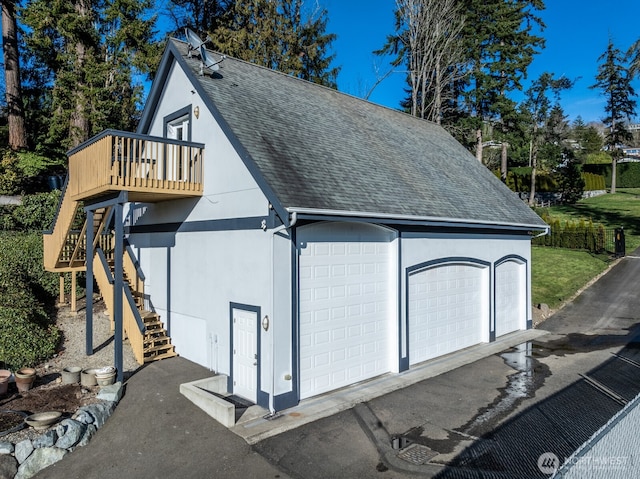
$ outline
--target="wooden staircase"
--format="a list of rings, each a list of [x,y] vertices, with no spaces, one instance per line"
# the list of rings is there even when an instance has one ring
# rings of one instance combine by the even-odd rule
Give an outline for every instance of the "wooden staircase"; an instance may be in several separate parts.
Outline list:
[[[175,348],[158,314],[150,310],[149,302],[144,293],[144,277],[130,248],[125,248],[123,256],[123,282],[125,291],[123,303],[123,334],[129,341],[137,361],[141,364],[176,356]],[[86,271],[87,251],[87,228],[89,227],[86,214],[80,202],[69,200],[66,193],[61,202],[54,229],[44,236],[45,250],[45,269],[56,272]],[[92,229],[93,233],[93,270],[95,279],[111,320],[111,331],[115,330],[113,295],[114,285],[114,238],[109,229],[111,218],[111,207],[94,210]],[[128,301],[127,296],[131,296],[132,300]]]
[[[53,228],[43,235],[44,266],[47,271],[60,273],[60,295],[64,301],[64,277],[61,273],[71,272],[72,285],[78,271],[86,271],[88,261],[92,261],[94,276],[112,321],[115,316],[113,301],[115,280],[113,267],[114,237],[109,227],[112,215],[109,207],[95,210],[93,224],[87,225],[83,202],[106,205],[141,202],[148,203],[202,197],[203,191],[204,144],[195,143],[113,130],[106,130],[69,151],[69,170]],[[128,338],[137,360],[141,363],[177,355],[166,330],[144,294],[144,278],[131,249],[125,248],[123,260],[123,310],[118,312],[118,318],[122,317],[123,332]],[[87,245],[87,227],[94,233],[94,245]],[[87,258],[88,249],[94,250],[93,258]],[[72,293],[72,305],[76,294]]]
[[[125,292],[123,303],[123,321],[124,337],[128,339],[137,361],[141,364],[177,356],[177,354],[166,329],[158,314],[151,310],[144,292],[144,278],[129,247],[125,248],[123,259],[123,280]],[[98,257],[94,262],[94,274],[111,319],[111,329],[115,329],[113,301],[106,299],[113,297],[114,262],[112,258],[104,262]],[[96,255],[104,255],[96,251]]]
[[[144,311],[141,313],[145,326],[145,331],[143,341],[143,347],[144,363],[176,356],[175,348],[171,343],[171,339],[168,335],[166,330],[158,314],[150,311]]]
[[[137,269],[129,249],[127,248],[125,252],[124,270],[123,277],[125,283],[130,289],[140,316],[144,325],[144,332],[142,338],[142,354],[143,362],[145,363],[177,356],[177,354],[166,329],[158,314],[145,308],[144,281],[137,272]],[[128,332],[125,327],[125,332],[128,336]]]

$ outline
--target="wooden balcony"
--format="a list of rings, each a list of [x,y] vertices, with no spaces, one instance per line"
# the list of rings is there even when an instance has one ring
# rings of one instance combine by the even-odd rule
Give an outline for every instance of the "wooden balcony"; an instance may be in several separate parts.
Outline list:
[[[203,157],[204,145],[200,144],[111,130],[107,130],[69,152],[69,180],[66,192],[70,199],[77,201],[93,198],[119,191],[128,191],[129,201],[154,202],[191,197],[202,196],[203,186]]]

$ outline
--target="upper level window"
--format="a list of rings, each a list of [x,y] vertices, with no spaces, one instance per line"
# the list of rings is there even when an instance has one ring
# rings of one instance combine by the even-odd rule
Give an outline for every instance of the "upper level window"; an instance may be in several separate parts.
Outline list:
[[[189,135],[189,119],[188,114],[184,116],[179,118],[168,123],[167,124],[167,138],[179,140],[188,141]]]
[[[185,141],[191,141],[191,133],[190,129],[191,117],[191,106],[187,106],[175,112],[164,117],[164,136],[169,139]]]

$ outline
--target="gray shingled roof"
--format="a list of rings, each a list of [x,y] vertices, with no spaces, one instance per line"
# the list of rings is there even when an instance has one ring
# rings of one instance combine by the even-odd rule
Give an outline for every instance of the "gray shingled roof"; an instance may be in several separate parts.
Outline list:
[[[477,223],[545,226],[541,219],[447,132],[435,124],[296,78],[232,58],[224,59],[217,74],[200,75],[199,58],[187,58],[186,43],[171,39],[170,47],[186,70],[190,69],[208,97],[218,119],[222,118],[284,208],[298,208],[374,214],[463,220]]]

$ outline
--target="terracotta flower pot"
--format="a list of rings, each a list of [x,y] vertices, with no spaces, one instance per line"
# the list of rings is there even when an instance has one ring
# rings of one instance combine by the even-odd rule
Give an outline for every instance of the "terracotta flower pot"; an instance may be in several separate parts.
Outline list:
[[[20,377],[24,378],[35,377],[36,373],[36,369],[32,368],[25,367],[20,369],[15,372],[15,377]]]
[[[16,385],[19,392],[24,392],[30,390],[32,387],[36,377],[36,370],[33,368],[22,368],[14,373]]]
[[[8,370],[4,369],[0,369],[0,396],[5,395],[7,392],[8,388],[9,380],[11,376],[11,372]]]

